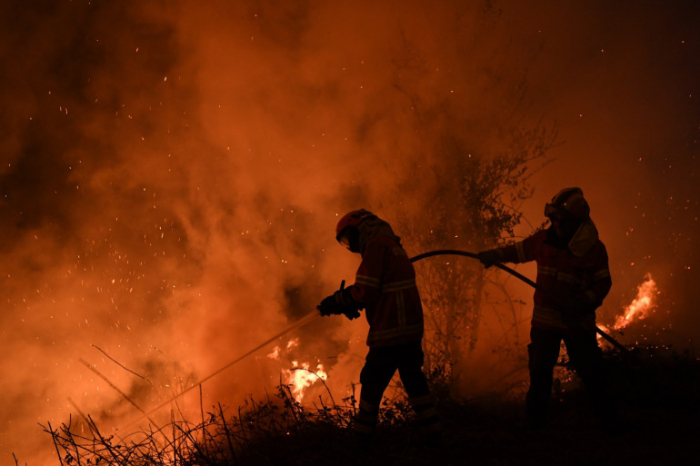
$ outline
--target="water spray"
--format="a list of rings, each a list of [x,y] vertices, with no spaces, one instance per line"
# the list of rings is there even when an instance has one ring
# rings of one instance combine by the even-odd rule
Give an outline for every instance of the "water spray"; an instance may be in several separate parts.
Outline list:
[[[143,416],[125,425],[124,428],[147,417],[161,409],[195,388],[200,387],[206,382],[265,346],[292,331],[306,325],[321,315],[316,309],[289,326],[274,336],[263,342],[209,375],[198,382],[185,389],[175,396],[157,406],[143,415]]]
[[[159,410],[169,405],[174,401],[195,388],[200,387],[206,382],[247,357],[269,344],[294,330],[306,325],[320,316],[319,310],[314,310],[275,335],[260,344],[184,390],[175,396],[145,413],[139,418],[123,426],[123,429],[143,419],[148,417]],[[478,254],[466,251],[446,249],[427,252],[410,258],[410,262],[415,262],[430,257],[444,255],[455,255],[468,257],[478,260]],[[510,274],[534,288],[547,293],[533,281],[516,271],[500,263],[496,263],[495,266],[504,271]],[[629,351],[625,347],[596,326],[596,332],[607,341],[619,349],[625,351]],[[341,287],[342,288],[345,282],[343,281]]]

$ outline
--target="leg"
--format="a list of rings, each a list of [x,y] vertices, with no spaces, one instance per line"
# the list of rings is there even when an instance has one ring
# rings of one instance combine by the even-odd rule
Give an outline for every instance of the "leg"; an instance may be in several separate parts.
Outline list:
[[[529,360],[530,384],[526,399],[526,411],[528,426],[532,428],[542,428],[545,424],[551,395],[553,375],[553,370],[559,355],[560,344],[562,337],[558,332],[531,327],[531,342],[528,346]]]
[[[378,419],[379,408],[382,397],[385,390],[397,368],[396,364],[391,356],[389,348],[370,348],[367,356],[365,365],[362,370],[360,376],[361,389],[359,410],[353,421],[353,428],[356,433],[362,435],[369,435],[373,433]]]
[[[426,435],[438,434],[441,429],[440,422],[435,408],[433,399],[429,391],[426,377],[422,370],[424,360],[424,356],[420,341],[414,343],[403,345],[396,349],[400,352],[397,356],[398,360],[398,368],[400,377],[408,395],[411,404],[416,413],[417,423]]]
[[[595,333],[591,332],[578,332],[574,334],[565,336],[564,341],[573,367],[581,378],[599,419],[612,427],[615,422],[615,410],[610,396],[608,379],[602,355],[602,351],[598,345]]]

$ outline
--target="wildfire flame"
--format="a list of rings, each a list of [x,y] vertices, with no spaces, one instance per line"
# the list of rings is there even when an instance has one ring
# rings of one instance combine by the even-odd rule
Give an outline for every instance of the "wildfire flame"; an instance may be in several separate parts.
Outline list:
[[[321,363],[317,364],[316,371],[311,371],[309,363],[302,363],[300,367],[297,361],[291,362],[294,366],[292,369],[284,371],[287,381],[292,387],[292,394],[297,402],[301,402],[304,396],[306,389],[320,380],[327,380],[327,375]]]
[[[294,338],[287,343],[286,350],[289,351],[299,345],[299,338]]]
[[[312,385],[320,380],[327,380],[327,374],[324,370],[323,364],[318,363],[315,371],[311,371],[308,361],[300,365],[297,360],[293,360],[291,369],[282,371],[284,378],[286,384],[291,385],[291,392],[297,402],[301,402],[303,400],[306,390]],[[282,352],[288,353],[299,345],[299,339],[296,338],[289,341],[284,350],[279,346],[275,346],[272,351],[266,356],[271,359],[279,360]]]
[[[655,298],[658,292],[656,283],[650,274],[646,274],[643,282],[638,287],[637,295],[633,301],[625,309],[624,313],[618,316],[613,327],[614,330],[619,330],[625,328],[636,319],[642,320],[649,316],[650,313],[656,306]]]
[[[280,348],[279,346],[275,346],[272,352],[268,354],[267,355],[268,358],[278,360],[279,358],[280,352]]]

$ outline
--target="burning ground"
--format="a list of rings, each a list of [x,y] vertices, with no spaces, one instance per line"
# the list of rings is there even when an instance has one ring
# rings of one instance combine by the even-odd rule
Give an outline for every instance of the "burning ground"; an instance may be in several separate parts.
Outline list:
[[[115,388],[145,410],[169,399],[299,319],[354,272],[357,260],[336,245],[332,234],[338,213],[365,206],[397,225],[412,256],[436,245],[472,250],[495,239],[470,236],[462,205],[454,200],[476,163],[524,148],[533,156],[522,179],[534,190],[510,206],[526,214],[513,234],[526,235],[542,221],[542,205],[563,186],[582,186],[610,255],[614,286],[598,317],[611,328],[650,273],[658,290],[655,312],[614,335],[626,344],[669,346],[694,352],[698,326],[696,307],[698,198],[699,67],[698,6],[693,2],[529,2],[332,2],[123,2],[63,1],[5,2],[0,7],[0,48],[3,57],[0,155],[2,287],[0,453],[6,463],[14,451],[22,461],[39,464],[48,440],[36,423],[58,424],[82,411],[110,428],[131,422],[139,413]],[[327,375],[326,383],[338,400],[349,394],[363,360],[365,323],[317,320],[244,360],[203,386],[202,405],[236,405],[250,395],[273,389],[295,362]],[[503,376],[522,368],[531,290],[494,275],[475,343],[466,360],[461,396],[468,398],[494,387],[503,391]],[[179,399],[179,409],[199,411],[198,389]],[[278,346],[278,358],[267,357]]]

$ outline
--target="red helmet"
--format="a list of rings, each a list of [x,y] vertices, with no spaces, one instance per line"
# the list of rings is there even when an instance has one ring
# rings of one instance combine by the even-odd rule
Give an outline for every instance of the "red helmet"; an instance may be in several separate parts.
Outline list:
[[[569,217],[581,221],[583,221],[589,218],[590,208],[587,202],[583,196],[582,190],[577,187],[572,188],[566,188],[562,190],[553,197],[551,203],[546,204],[544,213],[546,217],[559,216]]]
[[[341,235],[346,228],[351,227],[356,227],[365,220],[370,217],[375,215],[364,209],[360,209],[358,210],[352,211],[347,214],[341,218],[336,227],[336,240],[339,240]]]

